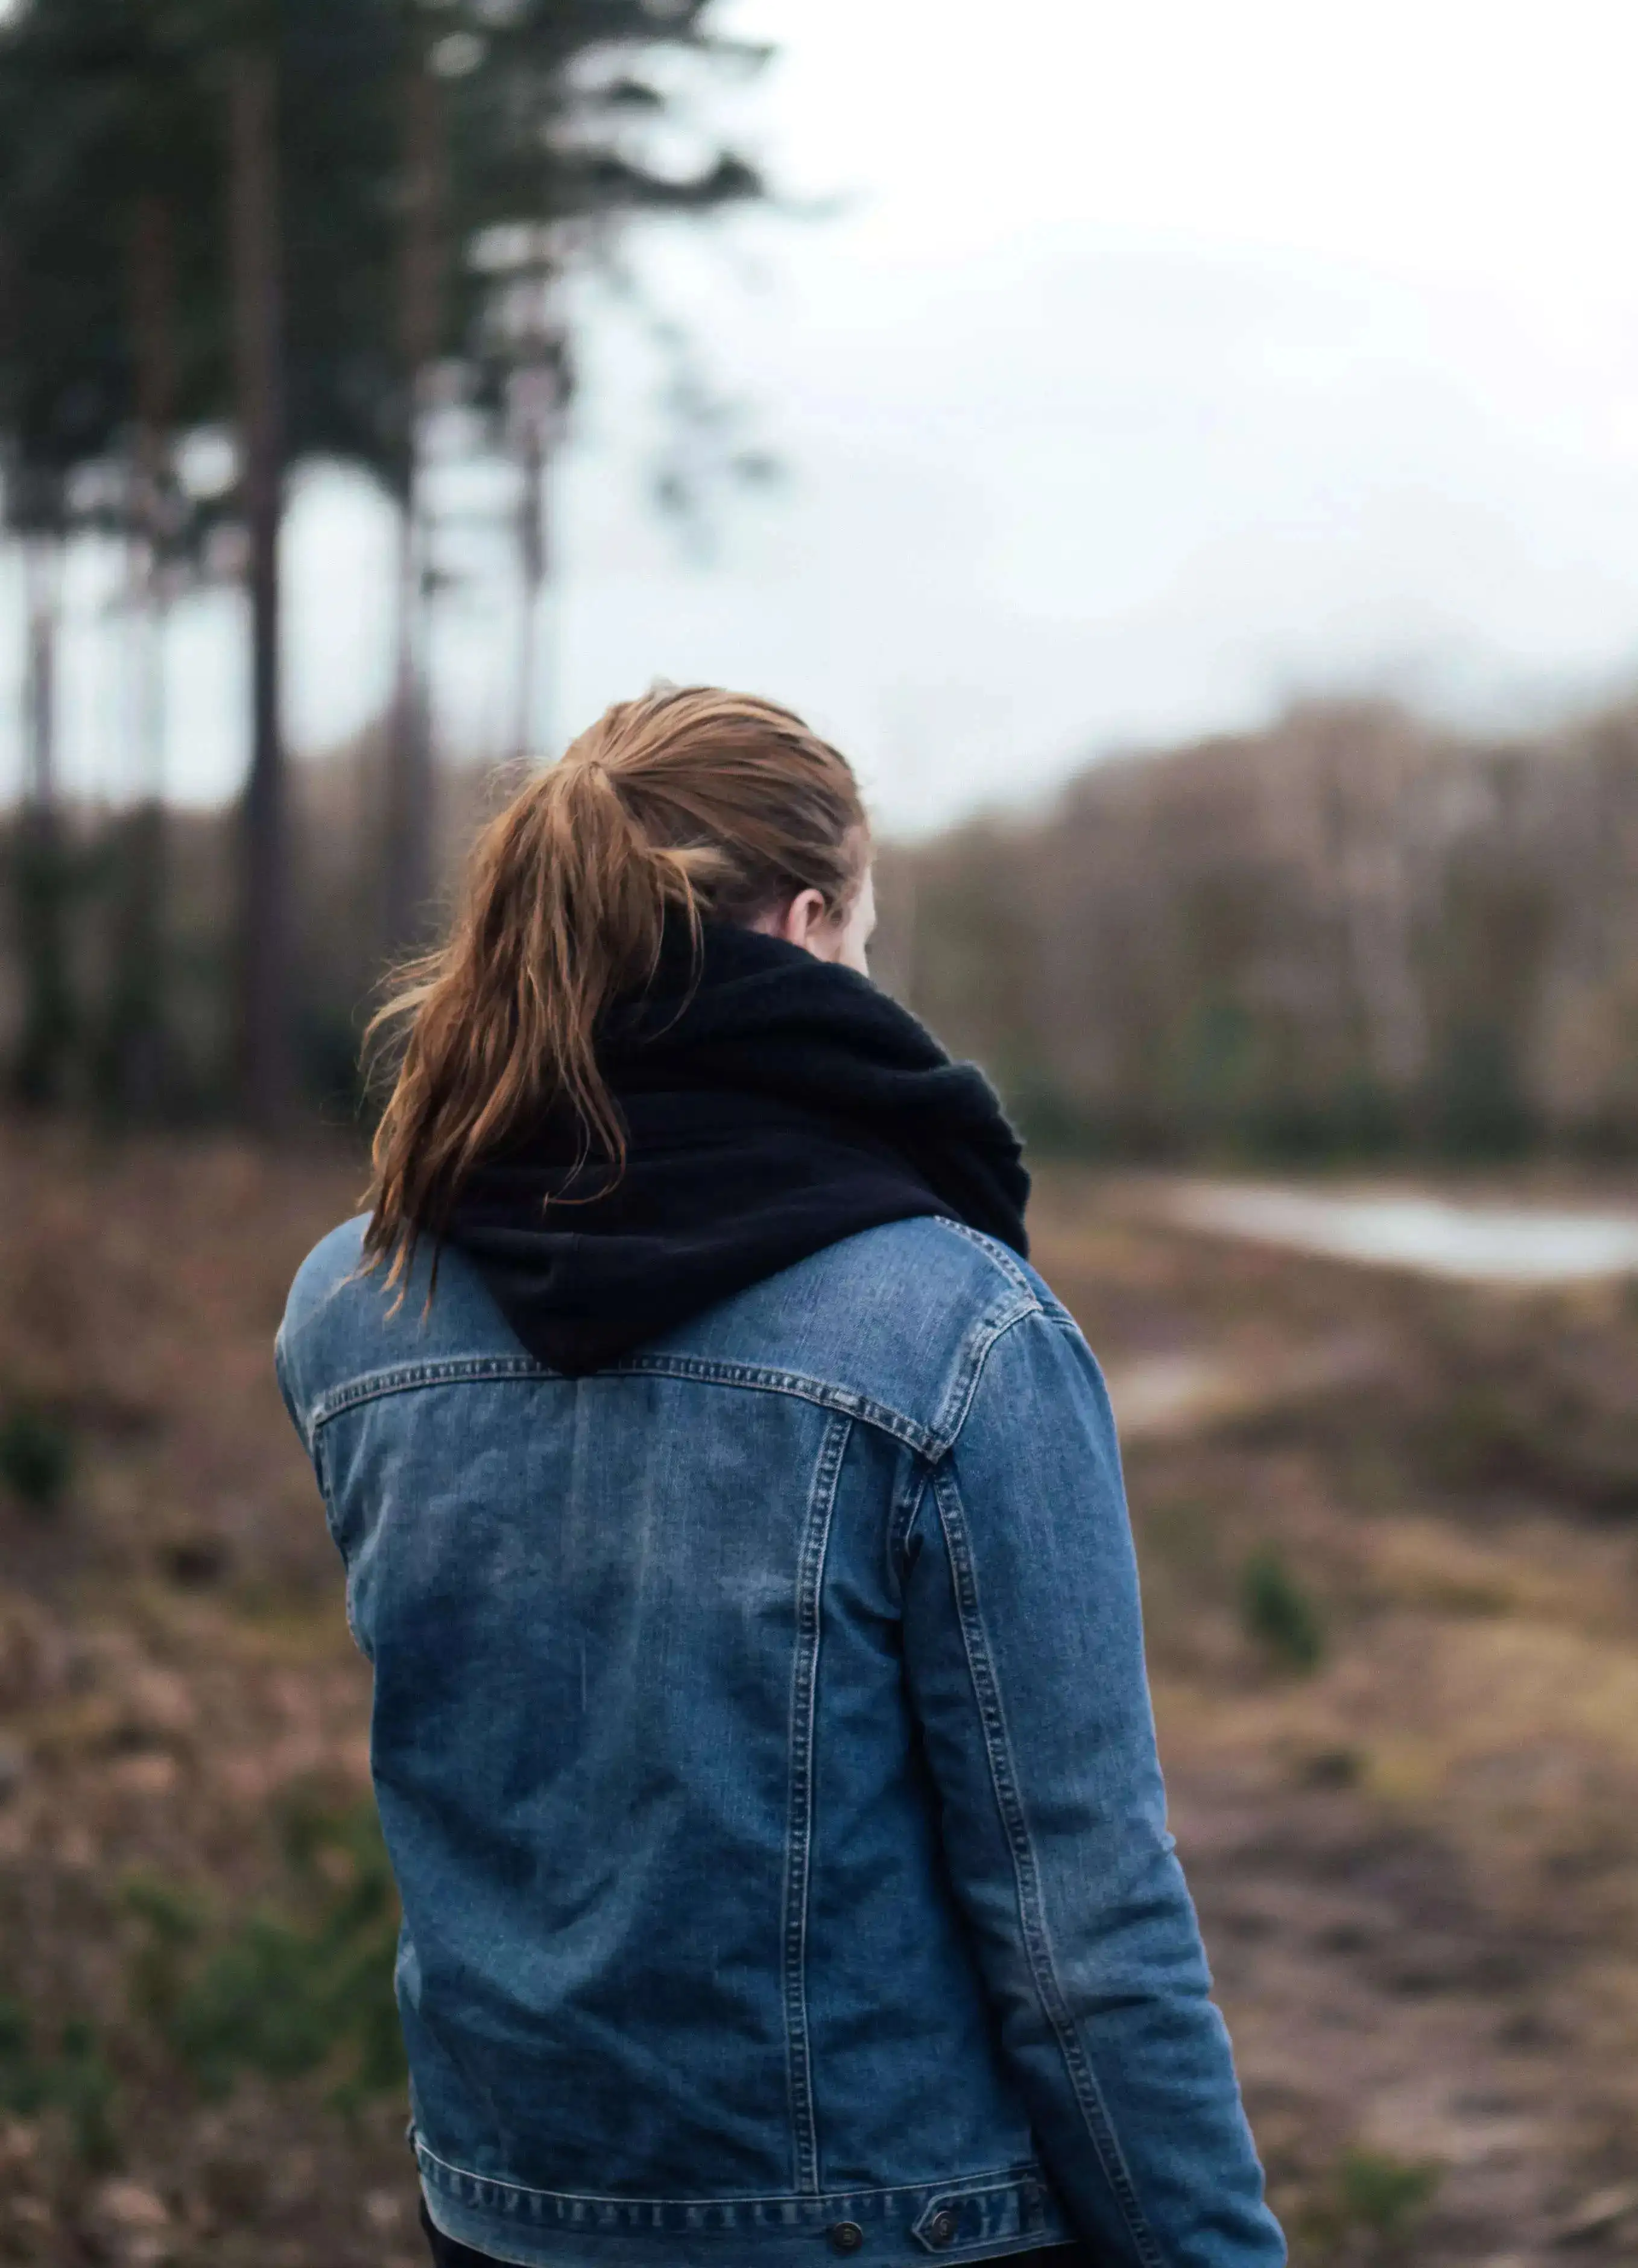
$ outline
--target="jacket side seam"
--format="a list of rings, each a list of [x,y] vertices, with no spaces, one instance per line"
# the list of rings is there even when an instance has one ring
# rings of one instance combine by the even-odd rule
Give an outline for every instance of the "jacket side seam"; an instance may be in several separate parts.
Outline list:
[[[812,1484],[797,1575],[796,1646],[793,1660],[790,1719],[789,1811],[782,1947],[789,2095],[793,2140],[793,2182],[798,2196],[819,2194],[819,2155],[806,1991],[807,1928],[812,1831],[819,1657],[822,1622],[821,1602],[826,1550],[841,1466],[852,1428],[852,1419],[838,1413],[826,1429]]]
[[[680,1357],[654,1357],[611,1366],[595,1376],[665,1375],[694,1382],[782,1394],[859,1420],[927,1456],[940,1454],[944,1446],[934,1433],[900,1412],[849,1389],[788,1373]],[[366,1374],[325,1393],[315,1403],[312,1421],[312,1433],[338,1416],[373,1401],[441,1384],[502,1382],[574,1384],[575,1381],[525,1356],[473,1356],[425,1360]]]
[[[1055,1966],[1042,1904],[1039,1870],[1020,1795],[996,1679],[982,1624],[975,1568],[961,1499],[952,1472],[946,1467],[934,1472],[933,1484],[954,1581],[963,1644],[985,1745],[992,1787],[1011,1859],[1021,1933],[1040,2004],[1057,2042],[1083,2124],[1144,2268],[1164,2268],[1164,2260],[1143,2211],[1096,2076],[1079,2038]]]

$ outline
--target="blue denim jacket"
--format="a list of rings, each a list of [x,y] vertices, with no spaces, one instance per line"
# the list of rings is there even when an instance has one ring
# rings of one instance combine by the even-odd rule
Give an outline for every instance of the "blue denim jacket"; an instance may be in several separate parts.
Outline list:
[[[564,2268],[781,2268],[856,2252],[863,2268],[973,2259],[1083,2236],[1100,2259],[1155,2268],[1262,2268],[1282,2258],[1164,1812],[1142,1650],[1137,1586],[1109,1405],[1084,1340],[1038,1277],[1003,1248],[942,1219],[913,1219],[854,1237],[715,1308],[603,1373],[569,1381],[524,1355],[467,1263],[446,1249],[430,1308],[423,1259],[396,1314],[378,1276],[358,1275],[361,1223],[335,1231],[299,1271],[278,1342],[278,1371],[345,1562],[350,1625],[375,1670],[372,1768],[404,1912],[397,1987],[412,2076],[413,2141],[431,2216],[452,2237],[501,2259]]]

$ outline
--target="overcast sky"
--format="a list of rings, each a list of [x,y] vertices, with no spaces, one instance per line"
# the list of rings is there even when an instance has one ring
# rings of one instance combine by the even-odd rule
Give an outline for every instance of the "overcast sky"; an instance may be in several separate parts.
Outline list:
[[[858,756],[889,827],[926,827],[981,802],[1038,793],[1087,754],[1254,719],[1296,690],[1371,685],[1493,719],[1593,696],[1638,677],[1638,151],[1628,114],[1638,69],[1638,11],[1628,0],[1375,0],[1368,10],[1288,0],[735,0],[722,19],[777,41],[782,59],[738,107],[771,169],[797,192],[843,194],[838,217],[734,223],[709,246],[659,240],[643,256],[651,292],[691,324],[713,368],[789,469],[781,489],[727,504],[705,564],[643,506],[650,381],[625,329],[606,327],[557,500],[560,585],[548,629],[551,733],[559,737],[657,675],[738,682],[793,702]],[[360,724],[386,691],[386,525],[354,482],[321,475],[305,484],[291,523],[289,655],[294,736],[312,748]],[[174,786],[194,796],[226,791],[241,760],[236,606],[222,596],[179,620],[171,651]],[[470,577],[444,606],[439,671],[446,733],[463,747],[499,747],[506,732],[511,629],[498,548],[466,537]],[[73,590],[68,750],[77,777],[117,781],[121,652],[94,559]],[[17,608],[4,606],[0,736],[13,727]]]

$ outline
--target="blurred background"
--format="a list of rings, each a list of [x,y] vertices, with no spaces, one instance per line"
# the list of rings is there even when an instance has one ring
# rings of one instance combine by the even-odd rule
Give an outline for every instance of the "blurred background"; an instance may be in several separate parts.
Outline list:
[[[1638,272],[1630,250],[1637,19],[1617,0],[1537,9],[1022,0],[1012,10],[767,0],[0,0],[0,2261],[400,2268],[419,2257],[390,1979],[396,1914],[367,1791],[368,1695],[311,1477],[274,1393],[269,1344],[295,1263],[364,1187],[360,1034],[383,969],[427,937],[479,817],[608,703],[660,678],[739,685],[790,702],[857,759],[881,835],[879,979],[997,1080],[1030,1139],[1038,1257],[1104,1359],[1124,1433],[1168,1784],[1274,2191],[1303,2263],[1638,2264]]]

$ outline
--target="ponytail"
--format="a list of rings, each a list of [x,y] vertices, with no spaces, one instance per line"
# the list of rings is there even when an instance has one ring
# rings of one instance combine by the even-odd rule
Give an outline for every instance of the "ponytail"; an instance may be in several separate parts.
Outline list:
[[[550,1111],[572,1113],[586,1151],[622,1169],[626,1131],[598,1060],[599,1026],[612,1002],[652,981],[669,919],[685,922],[698,948],[703,918],[753,922],[807,888],[818,888],[831,916],[844,916],[863,875],[864,814],[851,768],[788,711],[754,698],[698,688],[664,692],[613,707],[555,764],[533,778],[481,836],[470,857],[456,918],[444,945],[400,970],[366,1039],[373,1054],[391,1049],[396,1073],[375,1138],[366,1259],[400,1284],[421,1232],[441,1233],[464,1182],[483,1157]]]

